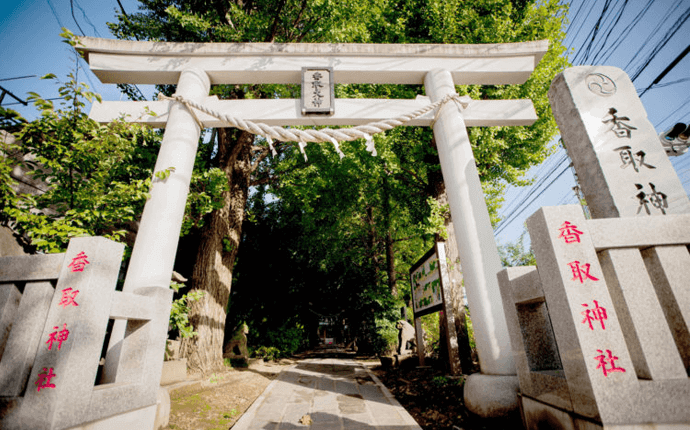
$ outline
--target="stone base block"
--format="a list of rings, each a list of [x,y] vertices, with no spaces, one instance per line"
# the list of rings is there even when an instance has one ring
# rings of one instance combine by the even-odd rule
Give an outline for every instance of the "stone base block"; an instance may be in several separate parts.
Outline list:
[[[170,395],[167,389],[161,387],[158,391],[157,398],[157,404],[156,415],[153,430],[159,430],[164,428],[168,425],[171,409],[171,402]]]
[[[522,395],[518,395],[524,423],[526,430],[547,428],[557,430],[576,430],[575,422],[569,413]],[[601,430],[601,427],[593,427],[592,430],[597,428]]]
[[[157,405],[155,404],[150,406],[113,416],[75,427],[70,428],[69,430],[116,430],[129,429],[154,430],[154,423],[156,416]]]
[[[465,405],[469,411],[483,418],[505,418],[518,415],[518,400],[517,395],[519,387],[518,377],[515,375],[488,375],[477,373],[468,376],[464,386],[464,399]]]
[[[523,395],[518,395],[526,430],[550,429],[557,430],[673,430],[690,429],[690,423],[654,423],[605,425],[582,418],[571,413],[543,403]]]
[[[183,359],[163,362],[163,366],[162,371],[160,385],[168,385],[177,382],[183,381],[187,379],[187,359],[185,358]]]

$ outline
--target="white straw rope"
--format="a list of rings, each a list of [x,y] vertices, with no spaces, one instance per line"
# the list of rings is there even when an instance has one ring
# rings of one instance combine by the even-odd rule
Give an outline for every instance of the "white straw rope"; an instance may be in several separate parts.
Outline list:
[[[192,108],[196,109],[227,123],[231,126],[254,134],[263,136],[267,141],[272,154],[277,155],[273,144],[274,140],[298,142],[299,147],[306,160],[306,153],[304,152],[307,142],[328,142],[332,143],[341,160],[344,156],[337,142],[344,141],[352,141],[358,139],[365,139],[367,143],[366,149],[375,156],[376,150],[373,142],[372,135],[386,131],[405,124],[431,111],[438,109],[452,99],[461,110],[467,107],[471,99],[468,95],[462,96],[455,94],[446,95],[443,99],[410,113],[394,118],[353,127],[338,129],[309,129],[305,130],[272,126],[238,118],[215,111],[201,104],[178,95],[168,97],[159,92],[158,96],[159,100],[169,100],[183,103],[192,114],[199,126],[203,128],[202,124],[194,113]]]

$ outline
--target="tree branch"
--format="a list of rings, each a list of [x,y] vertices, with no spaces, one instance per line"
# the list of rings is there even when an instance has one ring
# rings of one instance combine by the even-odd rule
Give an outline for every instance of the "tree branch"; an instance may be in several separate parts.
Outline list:
[[[411,171],[401,166],[401,170],[407,173],[416,179],[419,182],[416,184],[411,184],[420,188],[425,189],[428,187],[428,184],[418,176],[418,175]]]
[[[414,181],[412,181],[408,178],[403,175],[398,174],[397,173],[396,178],[400,179],[405,183],[410,186],[415,188],[421,193],[426,194],[427,192],[427,188],[422,185],[419,184]]]
[[[307,0],[302,0],[302,2],[300,10],[298,14],[291,27],[292,28],[297,28],[302,18],[303,13],[306,9],[307,4]]]
[[[275,14],[271,29],[264,42],[270,42],[270,43],[274,42],[278,24],[281,14],[283,7],[285,6],[286,0],[282,0],[279,5],[277,10]]]
[[[283,175],[268,175],[268,176],[254,180],[250,182],[250,186],[255,186],[267,184],[271,183],[278,179],[278,178]]]
[[[410,236],[403,238],[399,238],[393,239],[393,243],[402,242],[400,241],[405,241],[421,237],[421,235],[412,235],[414,236]]]
[[[298,43],[301,42],[304,37],[309,34],[312,28],[320,21],[322,17],[318,16],[315,20],[311,22],[306,25],[304,30],[300,36],[296,40]]]
[[[251,170],[252,172],[256,170],[261,162],[262,161],[268,156],[269,152],[268,148],[263,147],[258,147],[259,148],[260,148],[261,153],[260,154],[255,161],[256,162],[253,162],[251,166]],[[257,147],[256,146],[255,145],[252,149],[252,150]]]

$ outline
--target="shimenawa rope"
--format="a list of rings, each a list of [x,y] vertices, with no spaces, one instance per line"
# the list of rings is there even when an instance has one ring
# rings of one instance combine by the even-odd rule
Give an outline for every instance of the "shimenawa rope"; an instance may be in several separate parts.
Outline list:
[[[471,100],[469,96],[459,96],[455,94],[450,94],[438,101],[415,111],[392,119],[383,120],[349,128],[335,129],[290,129],[258,123],[224,114],[211,109],[201,104],[178,95],[169,97],[159,93],[158,100],[169,100],[181,103],[188,109],[199,126],[203,129],[203,125],[194,112],[194,109],[198,110],[227,123],[233,127],[255,134],[263,136],[267,141],[273,156],[278,155],[273,145],[273,140],[297,142],[300,150],[306,161],[307,157],[304,149],[308,142],[318,143],[323,142],[331,142],[341,159],[345,156],[339,146],[339,141],[352,141],[358,139],[366,139],[366,148],[373,156],[377,156],[372,135],[386,131],[402,125],[431,111],[440,109],[447,102],[454,101],[461,111],[466,108]],[[432,124],[436,121],[435,117]]]

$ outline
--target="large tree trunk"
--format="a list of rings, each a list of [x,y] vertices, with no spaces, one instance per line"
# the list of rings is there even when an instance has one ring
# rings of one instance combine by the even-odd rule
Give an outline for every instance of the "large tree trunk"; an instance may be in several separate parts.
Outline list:
[[[242,226],[252,170],[251,157],[251,148],[254,136],[249,133],[233,129],[219,129],[218,164],[228,177],[229,190],[224,193],[224,207],[211,213],[209,221],[203,230],[192,278],[193,291],[199,290],[205,292],[204,297],[190,305],[189,321],[198,334],[192,338],[182,339],[182,355],[188,359],[188,366],[191,371],[210,374],[223,368],[223,345],[227,304],[230,296],[233,266],[236,258],[241,238]]]
[[[391,216],[390,193],[388,178],[388,171],[383,175],[382,200],[382,209],[384,220],[384,227],[386,231],[385,241],[388,284],[391,295],[394,297],[398,297],[397,284],[397,279],[395,269],[395,261],[394,242],[391,229]]]

